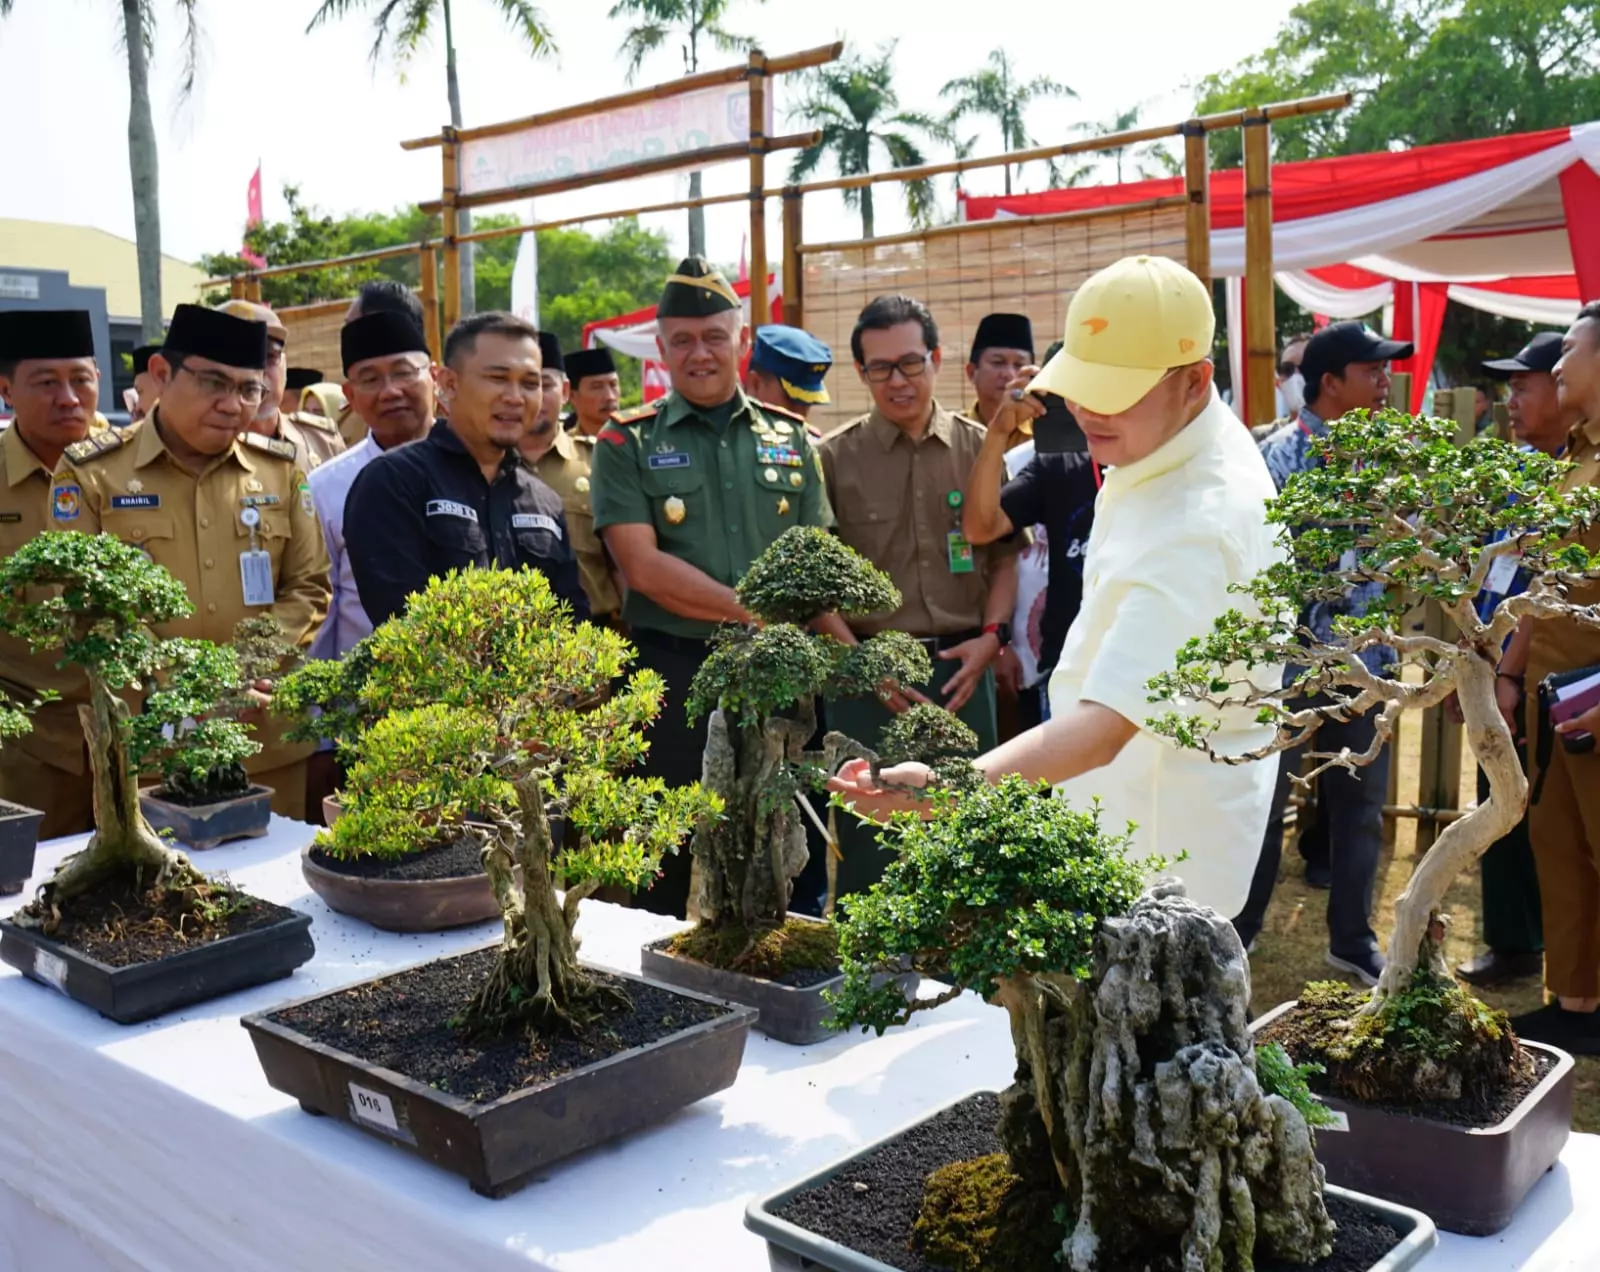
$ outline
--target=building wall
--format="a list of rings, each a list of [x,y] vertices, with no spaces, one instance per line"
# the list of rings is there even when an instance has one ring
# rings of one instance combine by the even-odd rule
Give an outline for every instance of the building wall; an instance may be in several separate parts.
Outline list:
[[[68,272],[77,285],[103,289],[105,309],[111,318],[138,320],[141,313],[136,245],[132,241],[92,227],[0,218],[0,260],[29,271],[52,270]],[[162,312],[168,318],[176,304],[200,300],[199,284],[207,277],[198,267],[169,256],[162,256]]]

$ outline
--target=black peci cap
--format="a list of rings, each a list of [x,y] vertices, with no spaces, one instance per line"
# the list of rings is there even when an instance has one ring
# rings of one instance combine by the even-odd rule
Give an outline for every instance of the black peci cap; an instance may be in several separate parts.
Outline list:
[[[346,376],[359,363],[372,359],[414,352],[429,353],[426,338],[421,328],[408,313],[395,310],[375,310],[345,324],[341,330],[341,358]]]
[[[542,367],[546,370],[564,371],[564,361],[559,339],[553,332],[541,331],[539,337]]]
[[[1013,313],[990,313],[981,319],[975,333],[968,361],[975,364],[984,350],[990,348],[1001,348],[1023,350],[1031,356],[1035,348],[1031,323],[1027,316]]]
[[[147,372],[151,356],[161,351],[161,346],[157,344],[147,344],[135,348],[131,354],[132,372],[136,377]]]
[[[1519,372],[1552,372],[1562,355],[1563,334],[1557,332],[1543,332],[1538,334],[1511,359],[1483,361],[1482,366],[1494,379],[1507,380],[1513,374]]]
[[[565,372],[570,382],[576,387],[584,377],[615,373],[617,369],[609,347],[597,346],[589,349],[577,350],[564,356]]]
[[[163,347],[187,355],[202,357],[228,367],[251,370],[265,370],[269,343],[267,323],[237,317],[225,312],[191,304],[180,304],[175,310]]]
[[[315,384],[323,382],[325,378],[321,370],[311,368],[289,367],[286,372],[286,389],[292,391],[301,391]]]
[[[19,362],[27,360],[91,358],[95,355],[93,329],[89,312],[80,310],[13,310],[0,312],[0,362]]]

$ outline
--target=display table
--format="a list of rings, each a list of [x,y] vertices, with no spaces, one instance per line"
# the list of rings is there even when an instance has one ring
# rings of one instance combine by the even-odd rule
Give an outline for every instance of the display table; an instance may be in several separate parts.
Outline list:
[[[857,1034],[798,1049],[752,1034],[737,1084],[652,1129],[556,1165],[544,1180],[501,1202],[477,1197],[462,1181],[348,1125],[308,1116],[262,1078],[239,1016],[492,940],[497,925],[416,937],[381,933],[328,911],[302,882],[298,856],[311,828],[274,817],[269,837],[209,851],[198,860],[246,890],[313,915],[317,957],[293,977],[139,1026],[120,1027],[16,974],[0,968],[0,1272],[262,1272],[559,1269],[563,1272],[763,1272],[765,1244],[742,1228],[746,1203],[968,1091],[1007,1084],[1014,1058],[1005,1016],[969,995],[878,1039]],[[1600,1245],[1600,1137],[1574,1136],[1558,1168],[1542,1181],[1510,1230],[1486,1241],[1445,1236],[1432,1264],[1442,1272],[1594,1270]],[[679,926],[657,916],[586,900],[579,926],[586,959],[636,972],[640,945]],[[82,840],[41,846],[36,883]]]

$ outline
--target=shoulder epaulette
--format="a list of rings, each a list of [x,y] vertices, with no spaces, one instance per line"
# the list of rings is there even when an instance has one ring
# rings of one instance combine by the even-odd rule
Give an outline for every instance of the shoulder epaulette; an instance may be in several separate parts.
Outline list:
[[[74,465],[80,465],[97,457],[117,450],[124,446],[129,439],[129,432],[116,429],[93,433],[83,440],[65,447],[63,453],[64,457]]]
[[[325,416],[307,412],[293,412],[289,417],[293,422],[302,427],[306,427],[329,433],[336,433],[339,429],[334,421]]]
[[[660,409],[659,405],[653,403],[647,404],[625,411],[613,412],[610,422],[626,426],[641,422],[658,414]]]
[[[293,462],[297,457],[297,450],[293,443],[278,438],[274,438],[251,432],[245,432],[240,439],[248,446],[259,451],[270,454],[282,459]]]
[[[774,414],[798,424],[805,425],[806,421],[804,417],[784,407],[775,405],[764,401],[751,400],[758,412]]]

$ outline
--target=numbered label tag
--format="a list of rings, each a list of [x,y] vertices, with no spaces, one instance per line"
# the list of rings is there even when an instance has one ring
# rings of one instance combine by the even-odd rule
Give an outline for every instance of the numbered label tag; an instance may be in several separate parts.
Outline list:
[[[1485,578],[1485,589],[1502,596],[1508,593],[1514,582],[1521,558],[1519,554],[1510,554],[1495,558]]]
[[[270,553],[260,548],[243,551],[240,555],[240,563],[244,604],[248,606],[264,606],[274,604],[273,568]]]
[[[402,1127],[391,1099],[384,1094],[351,1082],[348,1086],[350,1101],[349,1107],[353,1118],[363,1124],[386,1133],[394,1137],[414,1142],[408,1131]]]
[[[65,995],[68,972],[68,965],[64,959],[41,948],[36,950],[33,967],[34,978]]]
[[[947,534],[947,545],[949,569],[952,574],[965,574],[973,572],[975,567],[974,551],[972,546],[961,531],[952,531]]]

